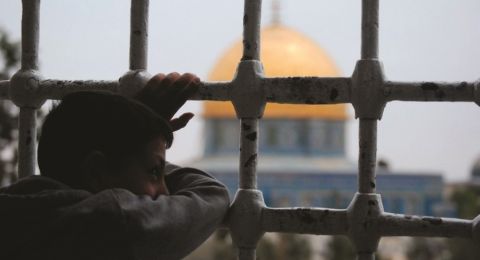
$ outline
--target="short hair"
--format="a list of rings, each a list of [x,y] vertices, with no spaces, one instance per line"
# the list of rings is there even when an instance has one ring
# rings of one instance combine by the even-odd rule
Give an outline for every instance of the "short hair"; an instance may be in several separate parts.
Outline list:
[[[105,155],[110,166],[132,157],[144,148],[146,144],[155,138],[164,137],[167,148],[171,145],[173,138],[172,130],[169,124],[151,109],[139,102],[116,94],[105,92],[77,92],[65,96],[59,105],[53,108],[46,118],[42,127],[38,148],[38,161],[41,175],[49,177],[64,183],[74,188],[86,188],[86,176],[82,176],[81,166],[88,155],[93,151],[99,151]]]

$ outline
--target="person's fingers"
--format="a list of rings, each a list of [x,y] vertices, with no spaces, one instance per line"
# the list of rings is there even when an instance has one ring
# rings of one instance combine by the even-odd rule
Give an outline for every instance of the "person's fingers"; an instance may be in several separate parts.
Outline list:
[[[146,86],[155,85],[159,84],[166,76],[166,75],[162,73],[157,73],[159,74],[154,75],[148,82]]]
[[[183,78],[187,80],[188,81],[193,81],[199,78],[194,74],[190,73],[185,73],[181,75],[181,78]]]
[[[194,114],[192,113],[185,113],[180,116],[180,117],[170,120],[170,125],[173,131],[176,131],[181,129],[185,127],[188,123],[194,116]]]
[[[198,87],[197,86],[200,81],[199,80],[195,75],[188,73],[187,73],[183,75],[174,83],[176,88],[175,95],[171,95],[177,100],[185,100],[189,98],[191,94],[191,93],[196,91]]]
[[[199,79],[195,75],[187,73],[179,77],[173,84],[169,91],[168,96],[171,98],[167,101],[168,103],[168,110],[165,111],[167,116],[173,117],[173,115],[177,112],[179,108],[183,106],[191,95],[197,91]]]
[[[189,99],[191,96],[197,92],[200,86],[201,81],[200,80],[198,77],[194,76],[189,82],[182,90],[183,91],[179,92],[177,97],[180,99],[185,100]]]
[[[175,99],[178,98],[178,94],[183,92],[184,90],[188,88],[192,81],[195,80],[195,76],[194,75],[189,73],[184,73],[186,74],[181,75],[173,84],[170,90],[170,92],[171,96]]]
[[[144,94],[149,95],[153,94],[154,96],[149,98],[155,98],[162,97],[167,94],[170,96],[182,91],[182,88],[187,85],[189,81],[193,80],[197,77],[195,75],[188,73],[181,75],[176,72],[174,72],[167,75],[161,73],[154,76],[149,80],[143,90]]]
[[[154,111],[167,120],[170,120],[178,110],[198,89],[200,82],[199,78],[193,74],[187,73],[181,75],[178,73],[174,72],[167,75],[163,74],[157,74],[149,80],[144,88],[137,94],[137,98],[142,102],[154,110]],[[172,122],[177,129],[183,128],[192,117],[187,114],[180,117],[172,121]]]
[[[160,73],[155,75],[147,82],[147,83],[144,88],[145,89],[150,90],[154,90],[157,86],[161,84],[161,83],[166,77],[166,75],[162,73]]]
[[[165,78],[166,77],[165,74],[160,73],[155,75],[154,75],[141,90],[137,93],[137,97],[141,99],[150,97],[156,88],[156,86],[160,84]]]
[[[154,93],[153,91],[154,98],[159,98],[163,97],[169,93],[174,83],[174,82],[178,80],[180,76],[181,75],[175,72],[174,72],[169,74],[164,78],[164,79],[158,82],[159,83],[154,86]]]
[[[184,105],[189,98],[195,93],[198,91],[200,80],[198,79],[193,79],[193,80],[183,87],[180,92],[176,94],[174,102],[175,102],[174,106],[179,108]]]
[[[178,108],[174,110],[172,103],[174,103],[172,99],[175,94],[171,94],[172,90],[175,91],[172,87],[175,81],[177,81],[180,76],[181,75],[175,72],[167,75],[162,79],[154,81],[149,87],[149,91],[145,93],[147,95],[144,100],[148,100],[148,106],[158,113],[161,116],[168,120],[171,119]]]

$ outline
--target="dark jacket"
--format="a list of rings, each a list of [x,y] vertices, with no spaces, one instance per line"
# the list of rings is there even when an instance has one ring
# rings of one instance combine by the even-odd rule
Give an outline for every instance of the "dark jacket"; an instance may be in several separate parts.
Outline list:
[[[150,197],[136,195],[124,189],[110,189],[94,194],[81,190],[75,190],[54,180],[40,176],[33,176],[23,179],[8,187],[0,189],[0,259],[22,259],[36,260],[43,259],[54,260],[127,259],[143,260],[158,259],[166,260],[182,258],[194,249],[212,233],[221,222],[228,208],[229,200],[226,188],[216,180],[205,173],[196,169],[167,165],[167,173],[166,182],[171,194],[167,196],[163,195],[154,200]]]

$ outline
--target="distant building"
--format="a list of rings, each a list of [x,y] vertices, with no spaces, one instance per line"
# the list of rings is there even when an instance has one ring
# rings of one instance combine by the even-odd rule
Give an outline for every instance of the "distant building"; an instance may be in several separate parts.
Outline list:
[[[471,183],[474,185],[480,186],[480,156],[473,164],[471,171]]]
[[[477,158],[477,159],[473,161],[471,170],[470,171],[470,179],[466,181],[452,183],[448,183],[445,188],[445,193],[447,197],[452,197],[455,192],[465,190],[471,189],[476,190],[479,186],[480,188],[480,157]]]
[[[346,208],[357,189],[357,165],[346,158],[345,145],[345,123],[349,118],[346,105],[306,105],[268,104],[260,125],[258,180],[259,187],[263,192],[266,203],[270,207],[299,206]],[[277,21],[262,30],[261,59],[264,65],[265,73],[268,77],[297,76],[340,76],[334,63],[327,53],[309,38],[296,31],[282,25]],[[377,182],[377,191],[381,193],[385,210],[390,212],[412,214],[449,216],[453,213],[450,208],[444,206],[443,191],[444,184],[442,176],[438,173],[402,172],[389,171],[385,166],[378,169]],[[205,132],[206,139],[203,157],[191,163],[191,165],[210,172],[226,184],[233,196],[238,186],[239,124],[232,105],[228,102],[206,102],[204,106]],[[242,44],[239,40],[218,61],[209,76],[210,81],[229,81],[233,79],[236,67],[241,56]]]

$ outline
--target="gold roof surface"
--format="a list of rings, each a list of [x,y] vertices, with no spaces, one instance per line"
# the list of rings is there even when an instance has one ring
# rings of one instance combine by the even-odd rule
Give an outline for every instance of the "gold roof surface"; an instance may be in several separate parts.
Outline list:
[[[310,39],[296,31],[281,25],[276,24],[263,29],[261,35],[261,60],[263,64],[265,75],[269,77],[304,76],[320,76],[331,77],[340,76],[334,63],[327,53]],[[320,118],[338,120],[344,120],[348,118],[345,105],[302,105],[280,104],[269,103],[265,109],[264,118]],[[234,76],[238,62],[240,61],[242,53],[242,42],[238,41],[229,49],[220,58],[209,75],[208,80],[213,81],[231,81]],[[211,118],[227,118],[235,117],[235,112],[231,102],[217,102],[209,101],[204,103],[204,117]]]

